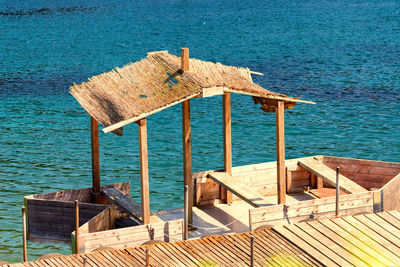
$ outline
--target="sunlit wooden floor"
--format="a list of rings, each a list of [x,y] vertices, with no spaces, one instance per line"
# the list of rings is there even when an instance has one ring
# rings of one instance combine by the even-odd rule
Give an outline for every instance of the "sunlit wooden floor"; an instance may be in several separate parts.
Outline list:
[[[193,224],[197,229],[189,232],[189,238],[197,238],[208,235],[235,233],[243,233],[249,231],[249,209],[253,209],[254,207],[244,201],[235,201],[230,204],[217,204],[212,206],[200,207],[193,207]],[[166,210],[155,212],[151,215],[159,217],[162,220],[166,221],[178,219],[183,219],[184,217],[183,209],[174,209],[172,210]],[[307,192],[303,194],[287,195],[287,203],[290,203],[314,199],[316,198]],[[265,202],[271,205],[277,205],[277,199],[276,195],[271,197],[266,197]]]

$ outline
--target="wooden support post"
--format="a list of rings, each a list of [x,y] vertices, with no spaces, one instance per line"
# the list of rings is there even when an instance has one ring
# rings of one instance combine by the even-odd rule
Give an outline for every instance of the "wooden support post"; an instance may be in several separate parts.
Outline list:
[[[79,254],[79,204],[78,200],[75,200],[75,253],[78,254]]]
[[[286,168],[286,192],[290,193],[292,189],[292,172],[287,166]]]
[[[26,262],[27,260],[27,237],[26,220],[25,207],[22,207],[22,219],[23,237],[23,261]]]
[[[92,166],[92,194],[94,194],[94,199],[95,203],[100,203],[100,175],[99,154],[99,141],[98,126],[98,122],[92,117],[90,117],[91,131],[91,144]]]
[[[189,49],[187,48],[182,48],[181,51],[181,70],[184,71],[182,72],[189,71]]]
[[[248,212],[249,210],[249,232],[251,233],[253,231],[252,222],[251,211],[249,208]]]
[[[187,101],[182,102],[182,121],[183,143],[183,153],[184,175],[184,185],[188,187],[188,224],[191,225],[193,224],[193,217],[192,210],[194,198],[193,197],[192,167],[191,150],[191,137],[190,114],[190,100],[185,100]],[[181,55],[181,67],[182,71],[189,71],[189,48],[182,48]]]
[[[311,187],[314,188],[319,189],[323,188],[323,179],[312,173],[311,174]]]
[[[277,156],[277,182],[278,188],[277,192],[278,198],[278,204],[283,204],[286,202],[285,167],[285,154],[284,131],[284,101],[277,101],[276,114],[276,134]]]
[[[187,240],[188,238],[188,228],[189,230],[188,223],[188,213],[189,201],[188,197],[189,193],[188,191],[188,187],[186,184],[184,187],[184,240]]]
[[[145,118],[138,121],[139,137],[139,143],[140,165],[140,174],[141,196],[141,200],[142,220],[144,224],[150,224],[150,215],[149,192],[149,185],[148,162],[147,138],[147,122]]]
[[[335,214],[337,218],[339,215],[339,192],[340,188],[339,183],[339,167],[337,167],[336,170],[336,205]]]
[[[223,127],[224,149],[224,171],[232,175],[232,155],[231,132],[231,114],[230,93],[226,93],[222,96],[223,108]],[[232,193],[228,191],[223,187],[221,187],[221,200],[229,204],[232,200]]]

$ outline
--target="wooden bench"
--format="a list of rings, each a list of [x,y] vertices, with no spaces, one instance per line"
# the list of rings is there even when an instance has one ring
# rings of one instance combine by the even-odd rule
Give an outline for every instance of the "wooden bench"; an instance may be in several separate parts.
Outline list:
[[[107,199],[132,217],[142,223],[142,215],[141,206],[136,202],[122,193],[121,191],[116,188],[112,187],[108,188],[103,188],[101,192]]]
[[[235,181],[231,175],[227,173],[223,172],[210,172],[207,177],[211,179],[221,186],[225,188],[232,193],[248,203],[254,207],[259,207],[263,204],[267,204],[265,201],[263,196],[258,194],[253,190],[246,185]],[[267,203],[270,204],[272,203]]]
[[[298,161],[298,165],[310,172],[320,177],[330,185],[332,186],[336,186],[336,171],[319,161],[315,159],[303,159]],[[339,186],[341,190],[348,194],[357,193],[368,192],[368,190],[359,185],[343,175],[339,174]]]

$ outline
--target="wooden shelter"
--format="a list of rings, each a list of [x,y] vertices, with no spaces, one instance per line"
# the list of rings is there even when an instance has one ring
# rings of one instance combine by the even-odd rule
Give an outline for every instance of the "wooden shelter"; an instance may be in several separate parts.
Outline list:
[[[193,199],[193,188],[191,158],[190,99],[197,97],[207,97],[217,95],[222,95],[224,132],[224,171],[229,174],[232,168],[231,135],[230,93],[238,93],[252,96],[255,103],[260,104],[262,109],[268,112],[276,112],[277,153],[278,199],[280,204],[285,202],[286,188],[285,184],[284,123],[284,109],[291,108],[298,102],[312,103],[269,91],[252,82],[251,71],[246,68],[240,68],[194,59],[189,59],[189,52],[188,48],[182,48],[181,58],[170,54],[166,51],[149,53],[145,59],[94,77],[79,85],[71,86],[71,93],[91,116],[92,137],[93,181],[93,194],[99,193],[100,183],[98,145],[98,133],[97,122],[103,125],[105,133],[112,131],[118,135],[122,135],[122,127],[133,122],[137,122],[139,130],[139,140],[141,183],[141,199],[142,219],[145,224],[149,223],[149,196],[146,118],[150,115],[182,102],[183,159],[184,173],[184,184],[189,187],[189,199]],[[189,201],[189,223],[192,224],[192,201]],[[226,192],[226,201],[230,202],[231,196],[230,192]]]
[[[269,91],[252,82],[250,70],[189,58],[189,50],[183,47],[181,57],[173,56],[166,51],[149,53],[145,59],[91,78],[86,82],[71,87],[71,93],[90,115],[92,158],[92,188],[79,189],[24,197],[28,224],[28,238],[32,240],[73,241],[73,252],[90,252],[103,245],[121,249],[142,244],[150,240],[177,241],[187,237],[187,226],[191,226],[190,238],[213,234],[225,234],[246,232],[257,228],[290,224],[314,219],[400,209],[400,198],[395,194],[400,186],[400,164],[383,162],[322,156],[285,160],[284,137],[284,110],[291,108],[298,102],[312,103]],[[185,213],[181,209],[150,212],[147,137],[147,116],[177,104],[182,104],[183,161],[184,185],[188,189],[185,198]],[[251,96],[256,104],[260,104],[263,111],[276,113],[276,162],[232,167],[230,93],[237,93]],[[137,122],[139,137],[141,204],[137,203],[130,198],[130,183],[100,185],[99,135],[98,122],[104,126],[103,133],[112,132],[119,135],[123,134],[122,127],[133,122]],[[192,173],[190,111],[190,99],[198,97],[208,97],[222,95],[223,132],[224,140],[224,169]],[[80,201],[79,212],[73,209],[75,200]],[[340,172],[335,172],[335,168],[340,168]],[[75,218],[80,214],[79,221]]]

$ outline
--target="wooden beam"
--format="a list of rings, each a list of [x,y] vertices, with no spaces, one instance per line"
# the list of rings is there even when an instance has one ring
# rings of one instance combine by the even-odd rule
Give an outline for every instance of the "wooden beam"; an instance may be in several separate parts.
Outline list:
[[[321,178],[327,183],[332,186],[336,186],[336,175],[335,171],[326,165],[321,162],[314,159],[300,159],[298,163],[299,166]],[[358,184],[343,175],[340,175],[340,190],[341,190],[348,194],[367,192],[367,190]]]
[[[189,71],[189,49],[184,47],[184,48],[181,49],[181,69],[183,72],[188,71]]]
[[[150,216],[149,193],[149,185],[148,162],[147,138],[147,122],[145,117],[138,122],[139,138],[139,144],[140,166],[140,175],[141,197],[142,220],[144,224],[150,224]]]
[[[223,127],[224,149],[224,169],[228,174],[232,174],[232,156],[231,133],[231,112],[230,93],[225,93],[222,98],[223,104]],[[221,187],[221,200],[226,201],[228,204],[232,202],[232,193],[228,191],[223,187]]]
[[[320,189],[323,188],[323,179],[319,177],[313,173],[311,173],[311,187],[316,189]]]
[[[278,198],[278,204],[284,204],[286,201],[286,188],[285,181],[286,183],[285,170],[285,154],[284,131],[284,101],[278,101],[276,111],[276,134],[277,156],[277,182],[278,188],[277,192]]]
[[[254,207],[259,207],[264,201],[263,197],[254,191],[253,189],[242,183],[240,183],[232,179],[232,176],[223,172],[212,172],[206,176],[211,179],[230,192],[234,194],[246,202]]]
[[[188,186],[188,217],[189,228],[193,223],[193,216],[192,212],[193,200],[192,171],[191,152],[191,137],[190,114],[190,100],[187,100],[182,103],[182,119],[183,141],[183,154],[184,176],[184,185]]]
[[[94,199],[95,203],[100,203],[100,175],[99,154],[99,140],[98,127],[98,123],[91,115],[90,119],[91,131],[91,146],[92,168],[92,192],[94,195]]]

